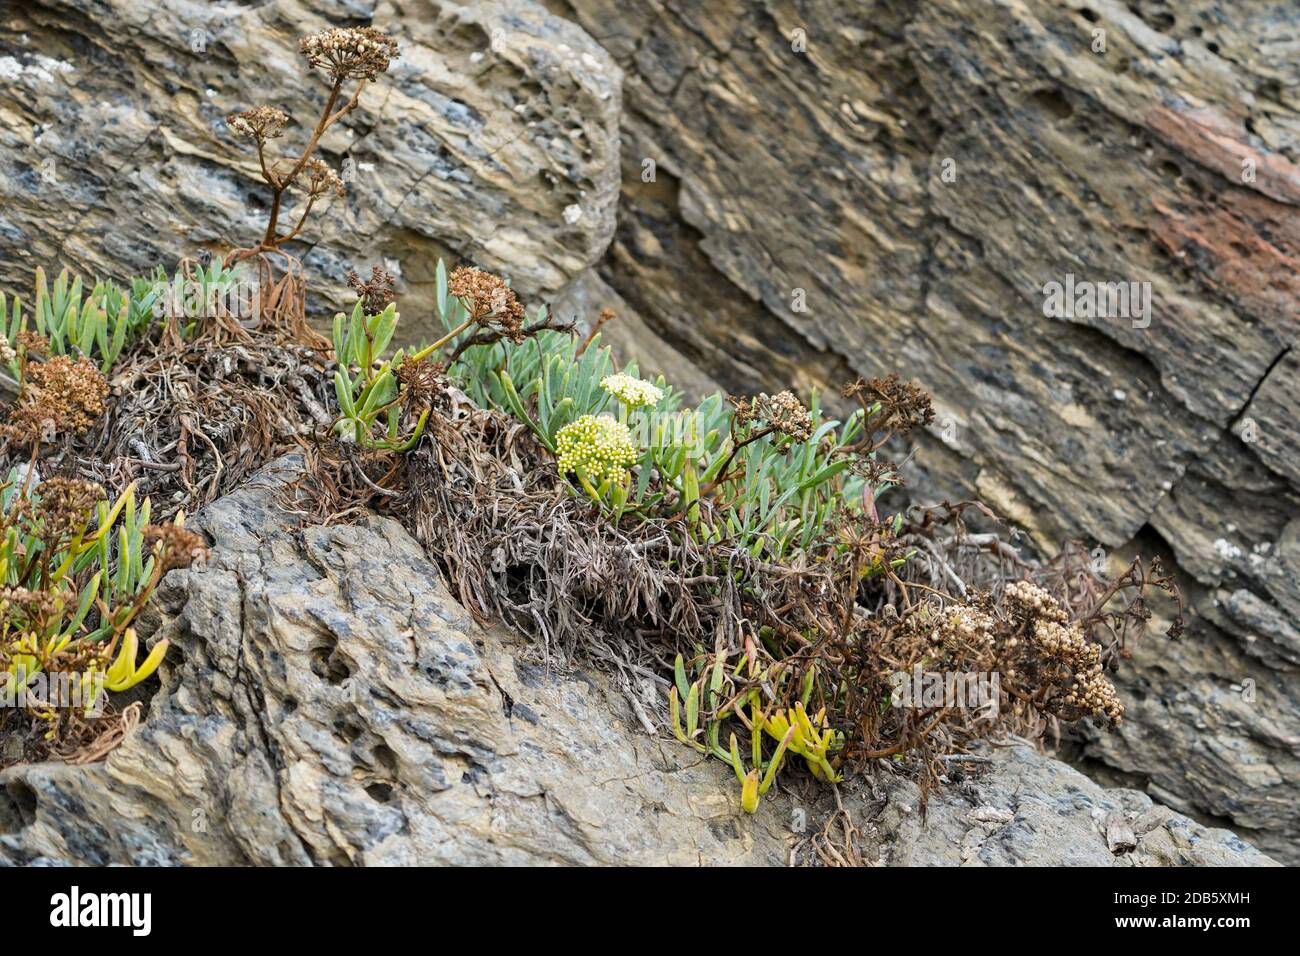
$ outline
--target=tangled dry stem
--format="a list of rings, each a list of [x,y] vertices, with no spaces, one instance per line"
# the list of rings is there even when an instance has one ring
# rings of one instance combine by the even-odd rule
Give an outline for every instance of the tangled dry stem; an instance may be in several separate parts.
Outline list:
[[[133,481],[142,495],[153,498],[156,515],[167,516],[182,508],[190,512],[228,492],[267,461],[305,441],[312,432],[331,423],[326,356],[309,346],[244,334],[222,346],[205,336],[172,344],[144,341],[123,356],[115,372],[104,414],[85,433],[65,432],[43,452],[40,469],[47,474],[68,473],[94,480],[117,495]],[[7,452],[0,466],[8,468],[27,459],[20,446]]]

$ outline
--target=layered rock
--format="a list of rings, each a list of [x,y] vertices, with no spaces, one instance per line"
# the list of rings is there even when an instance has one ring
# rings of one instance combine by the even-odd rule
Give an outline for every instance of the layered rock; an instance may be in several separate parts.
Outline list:
[[[214,546],[208,566],[169,574],[157,599],[152,624],[173,642],[143,724],[101,765],[20,765],[0,772],[0,862],[19,864],[243,865],[548,865],[785,865],[816,829],[835,802],[821,787],[796,800],[773,791],[755,816],[742,813],[732,771],[641,725],[650,713],[662,723],[662,693],[624,687],[602,674],[559,674],[539,665],[525,643],[498,628],[481,630],[449,596],[419,545],[396,522],[375,517],[352,527],[303,527],[280,503],[297,462],[286,458],[194,518]],[[1064,765],[1018,746],[996,753],[988,773],[933,795],[928,826],[919,825],[916,786],[892,774],[855,784],[848,803],[866,837],[866,861],[913,865],[1067,863],[1261,864],[1269,861],[1231,833],[1202,827],[1133,793],[1107,792]],[[626,694],[638,694],[642,718],[632,717]],[[1116,827],[1135,837],[1112,847]]]
[[[1048,553],[1065,537],[1089,538],[1125,564],[1135,553],[1166,552],[1177,560],[1197,613],[1182,644],[1153,639],[1118,674],[1131,716],[1120,733],[1088,740],[1086,757],[1188,810],[1251,831],[1268,849],[1294,862],[1300,829],[1300,692],[1295,655],[1300,613],[1300,409],[1295,352],[1300,253],[1300,66],[1285,46],[1300,16],[1285,0],[1160,2],[910,0],[646,4],[634,13],[609,0],[558,0],[551,6],[585,26],[624,67],[623,191],[617,235],[598,271],[650,330],[731,390],[832,387],[849,377],[898,370],[931,388],[939,414],[908,475],[921,498],[977,495],[1024,529]],[[1076,281],[1149,283],[1152,308],[1104,317],[1047,318],[1045,285]]]
[[[215,549],[206,569],[170,575],[158,599],[164,633],[174,643],[145,723],[102,765],[18,767],[0,775],[0,854],[10,861],[176,865],[597,864],[782,863],[784,838],[771,817],[741,819],[720,765],[693,760],[693,752],[646,736],[610,714],[607,683],[580,675],[562,676],[522,661],[522,643],[499,630],[484,631],[449,597],[419,545],[394,522],[375,518],[363,526],[298,528],[275,502],[284,487],[273,469],[197,516]]]
[[[224,117],[262,102],[281,107],[297,121],[273,147],[300,151],[324,103],[325,83],[309,75],[296,43],[299,35],[372,15],[400,41],[402,57],[363,94],[360,107],[329,131],[319,153],[348,180],[349,194],[315,214],[302,242],[286,247],[302,258],[313,284],[313,307],[323,312],[345,303],[345,271],[385,262],[402,277],[413,334],[431,310],[431,284],[438,257],[469,261],[506,274],[529,295],[553,292],[600,257],[612,236],[618,185],[621,70],[583,30],[526,0],[465,6],[439,0],[395,0],[382,6],[345,0],[294,0],[232,7],[191,0],[163,4],[124,0],[5,4],[0,20],[0,288],[27,296],[34,270],[68,264],[92,275],[122,278],[200,251],[260,239],[269,198],[250,143],[231,134]]]
[[[863,822],[865,855],[894,866],[1252,866],[1277,864],[1228,830],[1204,827],[1133,789],[1105,789],[1067,765],[1019,744],[990,750],[990,763],[981,774],[950,785],[931,799],[922,818],[919,792],[913,784],[896,779],[888,781],[886,800],[874,803],[858,798],[849,800],[850,813]]]

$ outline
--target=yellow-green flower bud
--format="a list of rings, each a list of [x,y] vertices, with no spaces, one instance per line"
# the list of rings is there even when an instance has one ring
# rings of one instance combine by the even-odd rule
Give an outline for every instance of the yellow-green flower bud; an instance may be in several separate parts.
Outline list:
[[[556,436],[557,464],[561,473],[584,471],[595,483],[607,479],[617,483],[628,477],[628,469],[636,462],[638,455],[628,427],[608,417],[585,415],[560,430]]]

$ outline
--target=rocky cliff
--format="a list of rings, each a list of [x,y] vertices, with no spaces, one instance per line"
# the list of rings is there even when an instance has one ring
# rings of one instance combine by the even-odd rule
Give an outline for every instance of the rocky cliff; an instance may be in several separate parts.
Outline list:
[[[214,547],[209,566],[169,575],[153,609],[154,635],[173,642],[146,719],[104,763],[19,765],[0,772],[0,863],[175,865],[781,865],[814,859],[806,837],[820,830],[835,803],[824,788],[770,798],[758,815],[742,814],[731,770],[676,743],[661,727],[648,734],[610,678],[599,674],[556,674],[533,662],[528,646],[502,629],[481,630],[448,595],[422,549],[396,522],[376,517],[349,527],[304,526],[278,503],[299,462],[288,457],[196,516]],[[1227,830],[1205,828],[1133,791],[1103,789],[1065,765],[1018,745],[998,752],[984,774],[935,797],[922,826],[916,786],[890,774],[849,791],[847,809],[861,833],[861,862],[906,865],[1268,865],[1271,860]]]
[[[1025,529],[1045,551],[1066,537],[1084,537],[1126,561],[1137,551],[1172,554],[1197,612],[1184,642],[1148,641],[1119,676],[1130,714],[1120,733],[1089,738],[1084,758],[1186,810],[1228,822],[1290,860],[1296,858],[1300,763],[1300,453],[1296,291],[1300,286],[1300,61],[1293,55],[1300,10],[1291,2],[875,2],[649,4],[631,21],[618,4],[576,0],[566,9],[624,66],[623,189],[616,240],[596,270],[651,330],[731,389],[829,385],[848,376],[897,369],[932,388],[939,413],[911,477],[929,494],[976,494]],[[1076,281],[1150,283],[1150,314],[1066,319],[1044,317],[1044,285]]]
[[[301,82],[293,38],[333,22],[373,22],[398,36],[405,55],[324,149],[352,186],[299,251],[313,274],[322,312],[339,301],[342,270],[388,260],[402,276],[408,317],[427,311],[429,277],[440,254],[509,273],[518,289],[568,310],[615,303],[624,317],[612,333],[694,388],[810,388],[894,368],[930,387],[940,413],[908,476],[920,495],[980,495],[1049,552],[1062,537],[1084,536],[1123,560],[1138,550],[1170,553],[1197,612],[1182,642],[1146,641],[1119,675],[1130,716],[1119,733],[1083,739],[1079,759],[1097,777],[1142,788],[1183,811],[1231,826],[1280,858],[1296,861],[1300,766],[1300,394],[1295,350],[1300,187],[1300,10],[1288,0],[1187,0],[1178,4],[1103,0],[837,0],[614,3],[609,0],[513,0],[461,5],[441,0],[278,0],[257,4],[164,0],[25,0],[0,7],[0,288],[23,291],[37,264],[121,276],[229,237],[252,239],[262,201],[248,154],[225,131],[225,114],[267,100],[305,119],[316,91]],[[1045,317],[1043,286],[1067,281],[1140,284],[1151,300],[1114,316]]]

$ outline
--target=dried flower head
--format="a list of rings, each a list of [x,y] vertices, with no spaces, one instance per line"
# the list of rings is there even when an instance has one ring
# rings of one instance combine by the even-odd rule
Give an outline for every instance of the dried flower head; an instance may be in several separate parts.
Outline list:
[[[624,425],[609,417],[584,415],[560,430],[556,436],[557,464],[560,473],[580,472],[597,482],[607,479],[616,484],[628,479],[630,468],[638,458],[630,430]]]
[[[46,414],[42,408],[30,402],[20,402],[10,410],[7,421],[0,425],[0,437],[21,446],[30,447],[45,443],[52,443],[57,436],[57,428],[54,418]]]
[[[895,539],[891,526],[867,514],[845,511],[830,522],[830,538],[840,552],[852,558],[859,566],[860,572],[881,567],[905,555],[906,549],[901,547]]]
[[[1008,585],[1004,592],[1004,603],[1012,621],[1019,626],[1028,639],[1024,657],[1017,664],[1023,670],[1034,670],[1061,687],[1057,694],[1046,698],[1043,708],[1068,720],[1090,715],[1104,717],[1114,724],[1120,723],[1124,709],[1112,683],[1106,676],[1100,646],[1089,639],[1080,622],[1071,623],[1068,615],[1055,598],[1038,585],[1025,581],[1017,581]]]
[[[904,485],[904,480],[900,474],[897,464],[887,458],[878,457],[878,453],[870,456],[855,456],[850,460],[849,469],[851,473],[864,479],[872,486],[884,483],[899,486]]]
[[[399,56],[398,43],[373,27],[354,27],[350,28],[337,28],[304,37],[300,41],[300,49],[311,66],[324,69],[333,82],[337,84],[348,78],[371,80],[387,70],[392,60]]]
[[[37,502],[33,512],[42,524],[43,537],[47,542],[75,534],[85,528],[94,506],[106,497],[104,489],[95,482],[70,477],[56,476],[42,481],[36,488]]]
[[[394,275],[378,266],[373,266],[369,281],[365,281],[352,269],[347,274],[347,280],[363,304],[363,312],[368,315],[379,315],[395,298],[394,284],[396,280]]]
[[[404,361],[393,373],[402,386],[401,397],[404,407],[409,411],[418,413],[433,406],[446,396],[445,365],[425,358],[413,361],[409,360]]]
[[[5,586],[0,588],[0,620],[19,628],[25,625],[29,626],[34,622],[40,622],[61,612],[63,603],[61,594],[47,590],[31,590],[24,587]]]
[[[33,362],[26,368],[26,382],[18,402],[11,412],[7,423],[0,425],[0,436],[25,445],[53,442],[61,433],[87,431],[103,413],[108,392],[107,382],[96,366],[84,357],[74,360],[67,356],[54,356],[42,362]]]
[[[206,560],[208,550],[202,537],[174,522],[160,525],[148,525],[144,530],[144,540],[147,544],[155,546],[162,573],[173,569],[190,567],[194,563]]]
[[[230,115],[227,119],[227,123],[233,131],[240,135],[252,138],[260,142],[280,137],[288,121],[288,115],[278,108],[264,105]]]
[[[750,399],[732,400],[736,424],[742,430],[754,428],[758,422],[775,432],[786,436],[793,442],[809,441],[813,432],[813,418],[798,398],[788,391],[783,391],[774,396],[761,394]]]
[[[626,405],[633,409],[642,407],[653,406],[664,397],[663,391],[653,383],[622,373],[603,377],[600,384],[605,390],[619,399]]]
[[[501,277],[472,267],[462,267],[455,270],[448,279],[449,292],[463,301],[472,319],[481,326],[494,327],[516,344],[524,340],[523,327],[524,311],[515,294]]]
[[[312,158],[303,166],[303,173],[306,177],[309,197],[316,198],[331,192],[340,197],[346,194],[346,187],[342,180],[334,170],[325,162],[318,158]]]
[[[50,347],[49,339],[38,333],[28,330],[23,330],[15,337],[18,351],[29,354],[34,353],[41,355],[48,355]]]
[[[868,411],[879,402],[877,414],[884,417],[872,420],[876,428],[888,428],[900,434],[907,433],[917,426],[930,424],[935,419],[930,396],[924,389],[914,383],[904,383],[895,372],[883,378],[875,378],[865,381],[860,379],[845,386],[840,393],[847,398],[855,396]]]

